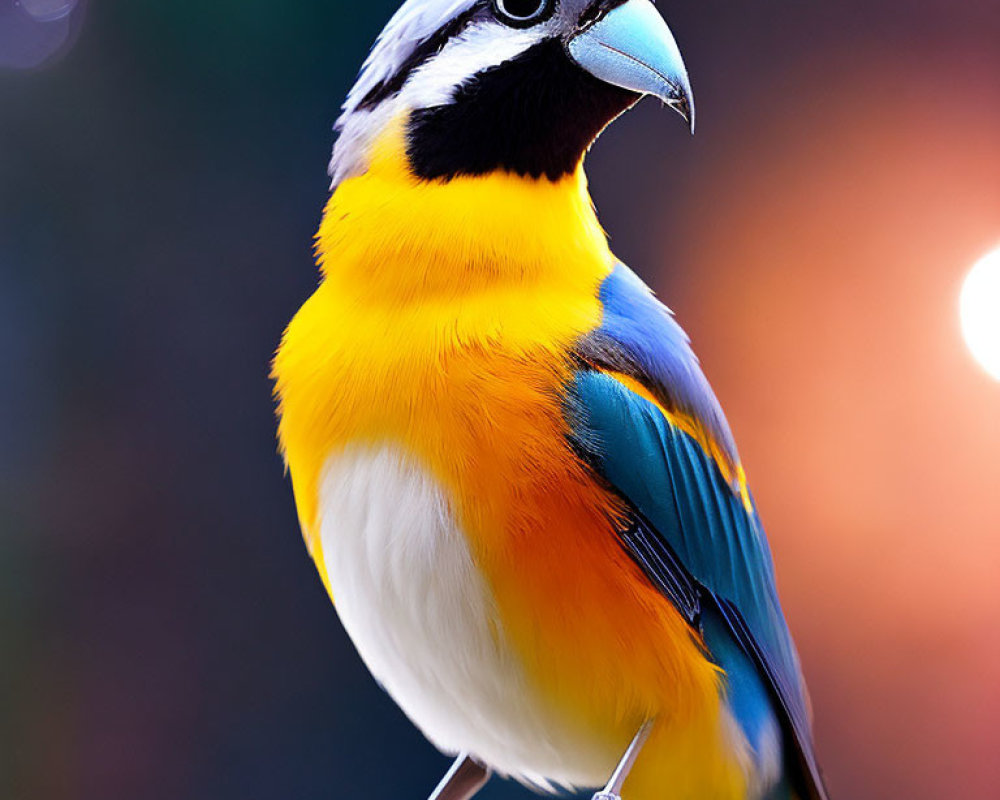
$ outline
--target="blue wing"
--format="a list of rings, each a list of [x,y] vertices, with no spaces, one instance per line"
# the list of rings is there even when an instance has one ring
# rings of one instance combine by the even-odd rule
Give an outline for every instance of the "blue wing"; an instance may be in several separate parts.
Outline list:
[[[814,757],[804,684],[797,655],[778,600],[770,551],[756,511],[738,484],[739,461],[729,427],[681,328],[634,274],[620,264],[601,288],[605,316],[601,328],[577,346],[577,357],[586,366],[577,373],[569,397],[568,411],[577,450],[624,500],[632,512],[631,524],[622,533],[623,542],[651,580],[701,630],[712,655],[728,674],[730,704],[752,745],[774,719],[784,731],[785,764],[794,787],[807,798],[826,798]],[[677,424],[679,417],[695,421],[697,430]],[[638,381],[643,391],[632,391],[628,380]]]

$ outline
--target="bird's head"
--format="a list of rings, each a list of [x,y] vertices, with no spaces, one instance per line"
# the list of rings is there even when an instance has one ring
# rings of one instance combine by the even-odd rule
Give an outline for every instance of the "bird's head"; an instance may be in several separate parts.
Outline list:
[[[650,0],[407,0],[383,30],[346,102],[336,128],[340,133],[329,169],[335,185],[367,170],[372,146],[391,125],[403,125],[406,156],[411,172],[421,180],[446,180],[465,175],[483,175],[499,171],[555,181],[575,171],[589,146],[608,123],[645,95],[655,96],[684,115],[693,128],[694,108],[685,66],[672,34]]]

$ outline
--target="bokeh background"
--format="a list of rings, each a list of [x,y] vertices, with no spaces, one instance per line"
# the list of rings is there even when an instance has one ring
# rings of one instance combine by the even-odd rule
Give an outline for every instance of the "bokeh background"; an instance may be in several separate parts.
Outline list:
[[[0,0],[0,796],[14,800],[422,798],[447,766],[373,684],[340,629],[299,538],[289,485],[275,451],[268,363],[283,326],[316,283],[310,243],[327,190],[325,168],[337,106],[395,1],[273,0]],[[1000,780],[1000,388],[968,357],[957,318],[958,290],[967,267],[1000,242],[1000,4],[995,0],[770,0],[763,2],[660,0],[689,62],[699,106],[699,135],[648,102],[607,132],[588,161],[594,195],[617,252],[650,281],[687,326],[732,420],[775,551],[782,594],[811,685],[821,758],[836,799],[993,799]],[[524,790],[496,782],[487,798],[523,798]]]

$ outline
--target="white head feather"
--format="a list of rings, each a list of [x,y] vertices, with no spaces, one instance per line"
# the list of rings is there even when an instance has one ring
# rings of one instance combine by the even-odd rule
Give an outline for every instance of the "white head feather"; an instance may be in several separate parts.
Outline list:
[[[476,4],[477,0],[407,0],[395,13],[379,36],[343,106],[344,114],[338,122],[338,129],[345,116],[354,112],[366,96],[379,85],[391,79],[405,63],[416,48],[458,15],[463,14]]]
[[[339,134],[329,167],[333,188],[347,178],[364,171],[364,157],[375,136],[391,119],[391,111],[384,104],[368,109],[359,108],[369,93],[395,76],[418,46],[427,40],[457,15],[465,13],[478,0],[407,0],[390,19],[363,65],[358,78],[342,107],[342,112],[334,127]]]

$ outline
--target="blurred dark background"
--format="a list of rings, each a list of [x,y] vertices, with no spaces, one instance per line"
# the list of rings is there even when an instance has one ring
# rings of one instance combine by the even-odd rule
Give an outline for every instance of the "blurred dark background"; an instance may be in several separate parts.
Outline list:
[[[283,327],[317,282],[310,249],[328,184],[325,172],[338,105],[395,1],[0,0],[0,796],[17,800],[133,798],[423,798],[447,766],[368,678],[339,626],[299,537],[291,494],[276,451],[267,364]],[[1000,4],[995,0],[772,0],[763,3],[659,0],[688,60],[698,102],[700,132],[691,140],[681,121],[647,102],[608,131],[588,161],[594,195],[617,252],[652,283],[688,328],[730,415],[773,543],[785,605],[811,682],[822,759],[836,799],[996,798],[1000,766],[1000,388],[969,357],[960,338],[956,300],[964,271],[1000,241]],[[523,790],[496,782],[486,797],[523,797]]]

